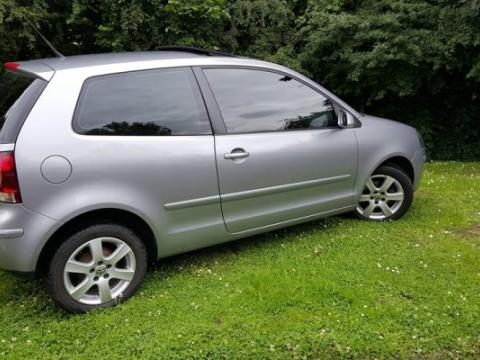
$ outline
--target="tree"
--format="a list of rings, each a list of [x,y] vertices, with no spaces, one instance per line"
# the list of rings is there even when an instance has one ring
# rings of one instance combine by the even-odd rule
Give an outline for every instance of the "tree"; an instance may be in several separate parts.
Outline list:
[[[431,156],[440,159],[480,159],[480,0],[205,0],[106,0],[102,1],[88,0],[0,0],[0,60],[27,59],[53,55],[24,22],[27,17],[66,55],[101,52],[151,50],[162,45],[188,45],[232,52],[282,64],[304,73],[347,100],[359,110],[404,121],[417,127],[424,136]]]

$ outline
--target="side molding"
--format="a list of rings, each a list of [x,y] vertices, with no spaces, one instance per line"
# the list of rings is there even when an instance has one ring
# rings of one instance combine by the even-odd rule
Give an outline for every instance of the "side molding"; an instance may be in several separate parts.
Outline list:
[[[221,196],[217,195],[208,197],[192,199],[164,204],[164,208],[167,210],[173,210],[205,205],[212,204],[220,200],[225,201],[233,201],[247,198],[251,198],[275,193],[296,190],[304,188],[336,182],[344,181],[350,178],[350,174],[349,174],[300,182],[281,185],[232,193],[226,194]]]

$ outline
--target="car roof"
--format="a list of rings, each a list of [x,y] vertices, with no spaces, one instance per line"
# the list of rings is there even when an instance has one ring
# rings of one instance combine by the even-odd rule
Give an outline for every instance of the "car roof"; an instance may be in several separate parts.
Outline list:
[[[111,53],[107,53],[83,55],[69,56],[62,58],[57,57],[21,62],[24,64],[32,62],[40,62],[50,67],[55,71],[83,67],[103,65],[108,65],[125,63],[146,61],[159,60],[186,59],[196,58],[205,56],[199,54],[176,51],[150,51],[148,52],[133,52]]]
[[[281,66],[272,63],[215,52],[201,52],[181,50],[163,50],[161,51],[107,53],[46,58],[34,60],[16,62],[19,66],[19,71],[49,80],[53,75],[53,73],[59,71],[93,67],[102,67],[111,65],[115,67],[124,66],[130,70],[138,65],[139,69],[149,64],[154,67],[179,66],[225,65],[233,65],[256,66],[276,68]]]

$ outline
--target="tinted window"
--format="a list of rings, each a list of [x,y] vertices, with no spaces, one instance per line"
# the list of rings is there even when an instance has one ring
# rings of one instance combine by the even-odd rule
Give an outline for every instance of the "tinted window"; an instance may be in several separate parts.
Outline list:
[[[47,83],[46,81],[8,72],[4,72],[0,77],[0,143],[14,143],[24,122]]]
[[[242,69],[205,69],[204,72],[212,89],[223,117],[228,132],[279,131],[297,129],[311,129],[337,126],[337,118],[331,101],[311,88],[287,76],[265,71]]]
[[[87,80],[80,96],[78,111],[74,120],[74,129],[81,134],[94,135],[126,135],[147,136],[190,135],[211,134],[210,124],[196,84],[190,69],[179,68],[150,71],[141,71],[97,77]]]

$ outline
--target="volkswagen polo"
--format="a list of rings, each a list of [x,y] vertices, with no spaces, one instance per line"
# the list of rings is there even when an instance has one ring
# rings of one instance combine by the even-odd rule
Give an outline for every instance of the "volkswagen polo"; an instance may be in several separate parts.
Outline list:
[[[71,312],[85,312],[93,308],[110,306],[133,295],[144,279],[149,261],[341,213],[353,212],[360,218],[376,221],[400,219],[409,208],[422,174],[425,156],[422,139],[414,128],[398,122],[361,114],[329,91],[301,74],[279,65],[215,52],[184,48],[165,48],[158,51],[88,55],[7,63],[0,84],[0,125],[0,267],[21,275],[44,274],[48,291],[57,304]]]

